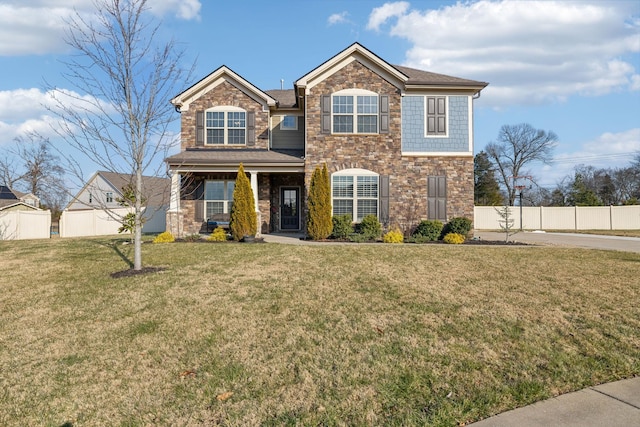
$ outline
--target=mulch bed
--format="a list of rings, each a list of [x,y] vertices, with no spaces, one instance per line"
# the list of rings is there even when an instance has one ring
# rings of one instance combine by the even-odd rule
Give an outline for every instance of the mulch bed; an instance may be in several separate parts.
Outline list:
[[[148,274],[155,273],[166,270],[166,267],[144,267],[139,270],[134,270],[133,268],[121,271],[115,272],[110,275],[113,278],[119,278],[136,276]]]

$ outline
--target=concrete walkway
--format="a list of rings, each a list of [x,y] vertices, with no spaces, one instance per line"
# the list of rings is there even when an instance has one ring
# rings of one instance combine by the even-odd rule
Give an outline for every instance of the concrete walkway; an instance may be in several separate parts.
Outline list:
[[[476,427],[533,427],[543,426],[566,427],[592,427],[615,426],[640,427],[640,377],[609,383],[562,395],[521,408],[506,412],[469,425]]]
[[[578,247],[607,250],[615,250],[640,253],[640,238],[630,237],[568,233],[534,232],[518,232],[517,234],[510,236],[509,240],[526,243],[557,246]],[[505,233],[482,231],[475,231],[474,236],[486,240],[505,240]]]

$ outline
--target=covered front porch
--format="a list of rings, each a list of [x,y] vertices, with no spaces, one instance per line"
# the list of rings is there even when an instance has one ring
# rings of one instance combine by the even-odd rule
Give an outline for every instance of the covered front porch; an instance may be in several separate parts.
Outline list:
[[[182,152],[167,159],[172,177],[170,206],[167,212],[167,229],[177,237],[193,234],[209,232],[207,225],[210,220],[228,221],[232,206],[233,194],[238,168],[241,162],[251,182],[257,215],[259,235],[282,231],[300,231],[304,229],[304,160],[299,153],[258,150],[193,149]]]

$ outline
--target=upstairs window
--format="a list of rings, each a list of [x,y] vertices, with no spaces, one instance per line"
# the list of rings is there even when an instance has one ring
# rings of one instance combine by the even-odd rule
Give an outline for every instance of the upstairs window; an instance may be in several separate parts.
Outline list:
[[[427,96],[425,99],[425,107],[426,117],[425,121],[426,125],[426,136],[445,137],[447,136],[447,97],[443,96]]]
[[[113,201],[113,193],[111,192],[106,192],[106,202],[108,203],[112,203]]]
[[[205,119],[206,145],[246,145],[246,111],[232,107],[217,107],[206,111]]]
[[[332,95],[332,121],[333,125],[332,129],[333,133],[360,133],[371,134],[378,133],[378,118],[379,106],[378,95],[373,92],[362,90],[346,90],[337,92]]]
[[[298,126],[297,125],[297,117],[288,115],[284,116],[280,125],[280,129],[283,130],[297,130]]]

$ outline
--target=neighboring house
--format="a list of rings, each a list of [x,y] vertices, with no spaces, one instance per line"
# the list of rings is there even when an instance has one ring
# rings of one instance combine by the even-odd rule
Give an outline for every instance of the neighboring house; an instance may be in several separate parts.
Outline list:
[[[27,210],[39,210],[39,198],[31,193],[23,193],[13,190],[5,186],[0,186],[0,210],[4,211]]]
[[[333,215],[350,213],[357,223],[367,214],[374,214],[386,225],[412,225],[423,219],[447,220],[458,215],[473,218],[473,103],[487,83],[443,75],[390,64],[359,44],[355,43],[297,80],[291,90],[261,90],[227,67],[222,66],[171,100],[181,115],[181,152],[166,159],[172,174],[172,197],[167,219],[170,231],[178,235],[204,231],[207,218],[229,215],[236,172],[241,162],[250,177],[262,233],[305,229],[305,202],[311,175],[316,167],[326,163],[330,174]]]
[[[98,171],[93,175],[79,192],[70,202],[63,212],[97,211],[108,210],[120,212],[125,209],[119,201],[124,198],[123,190],[134,185],[135,175]],[[142,183],[143,205],[145,209],[144,217],[146,221],[143,227],[143,232],[157,232],[166,230],[166,213],[169,203],[170,179],[163,178],[143,176]],[[76,223],[81,225],[82,221],[79,218]],[[80,235],[89,235],[93,233],[83,233]]]

